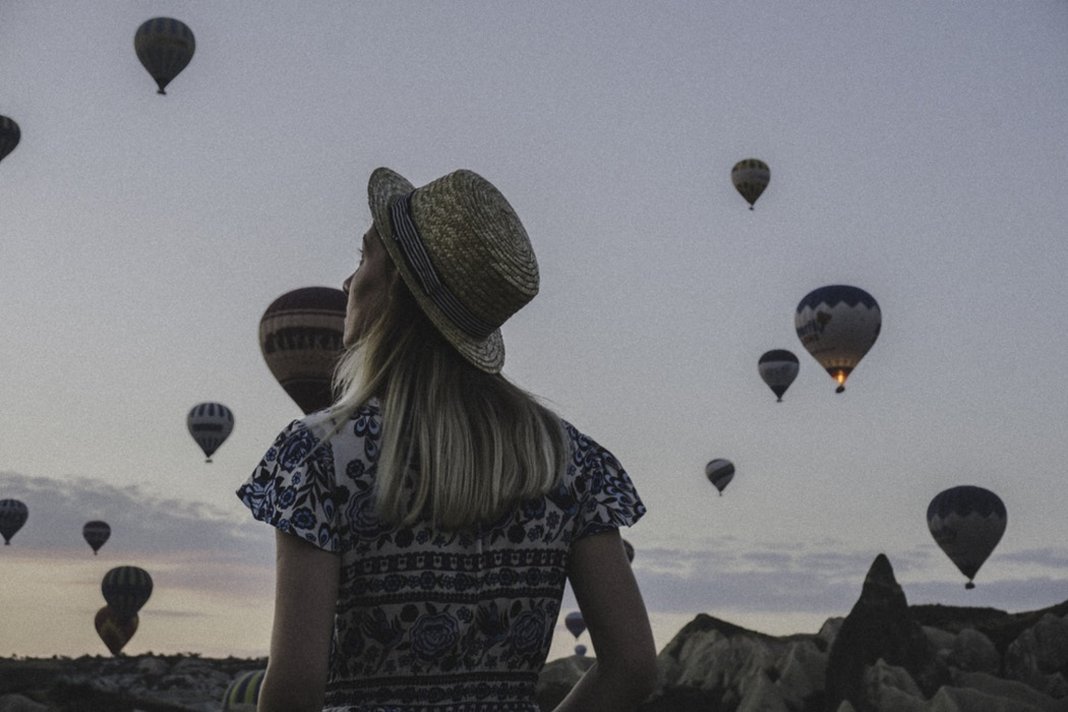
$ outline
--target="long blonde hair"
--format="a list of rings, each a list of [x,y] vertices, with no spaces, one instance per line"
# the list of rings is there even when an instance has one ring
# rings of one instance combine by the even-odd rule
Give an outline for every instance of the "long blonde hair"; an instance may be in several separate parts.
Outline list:
[[[381,449],[377,467],[376,499],[379,516],[393,525],[409,525],[427,516],[437,528],[453,532],[496,519],[516,503],[543,495],[555,485],[567,464],[567,446],[560,419],[531,395],[498,374],[485,373],[469,363],[443,338],[419,307],[401,278],[393,279],[386,306],[342,358],[335,373],[335,390],[341,394],[329,413],[338,423],[347,421],[356,410],[373,398],[380,398],[382,420]]]

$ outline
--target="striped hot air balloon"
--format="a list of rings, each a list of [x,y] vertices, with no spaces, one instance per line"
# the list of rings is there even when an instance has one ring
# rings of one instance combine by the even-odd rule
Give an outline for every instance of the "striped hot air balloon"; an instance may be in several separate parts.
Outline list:
[[[105,575],[101,584],[102,595],[108,604],[123,621],[134,617],[150,597],[153,589],[153,583],[150,575],[145,570],[135,566],[120,566],[109,570]]]
[[[972,580],[1000,540],[1006,528],[1007,512],[1003,501],[993,492],[978,486],[964,485],[944,490],[935,496],[930,503],[927,512],[928,527],[935,541],[968,580],[965,587],[970,590],[976,586]]]
[[[266,671],[261,669],[242,673],[235,678],[226,689],[223,698],[223,712],[255,712],[257,705],[261,685]]]
[[[107,540],[110,536],[111,530],[109,525],[105,521],[94,520],[86,523],[83,527],[83,537],[92,549],[95,555]]]
[[[754,209],[755,203],[770,182],[770,170],[767,164],[756,158],[747,158],[736,163],[732,168],[731,179],[735,188],[750,205],[750,210]]]
[[[28,519],[28,508],[22,501],[15,499],[2,499],[0,502],[0,535],[3,536],[5,545],[10,545],[10,539],[18,532]]]
[[[721,496],[725,488],[733,479],[735,472],[735,468],[732,462],[721,458],[717,458],[712,460],[706,464],[705,471],[706,476],[711,483],[715,486]]]
[[[195,51],[195,38],[189,27],[179,20],[165,17],[157,17],[145,21],[135,33],[134,46],[138,59],[156,82],[158,86],[158,94],[165,94],[165,88],[189,63]]]
[[[780,349],[766,351],[758,360],[758,372],[761,377],[777,397],[777,402],[781,402],[783,395],[798,375],[799,369],[799,363],[797,358],[791,351]]]
[[[206,462],[212,462],[211,457],[221,444],[225,441],[232,431],[234,426],[234,417],[232,411],[222,404],[213,402],[205,402],[196,405],[191,409],[187,417],[187,427],[193,438],[203,451],[206,457]]]
[[[807,350],[835,380],[838,385],[836,392],[844,392],[846,380],[877,339],[881,329],[881,311],[875,299],[863,289],[846,285],[829,285],[810,292],[798,304],[795,315],[795,327],[799,338]]]
[[[21,133],[19,125],[12,119],[6,116],[0,115],[0,162],[17,147],[21,137]]]
[[[109,606],[105,606],[96,613],[94,620],[95,626],[99,636],[113,655],[119,656],[123,647],[133,636],[139,626],[139,617],[135,614],[128,618],[123,618],[113,609]]]
[[[342,344],[347,297],[342,290],[325,287],[307,287],[288,292],[280,296],[268,307],[260,321],[259,338],[262,354],[272,374],[305,414],[326,408],[333,400],[331,387],[333,372],[343,348]]]

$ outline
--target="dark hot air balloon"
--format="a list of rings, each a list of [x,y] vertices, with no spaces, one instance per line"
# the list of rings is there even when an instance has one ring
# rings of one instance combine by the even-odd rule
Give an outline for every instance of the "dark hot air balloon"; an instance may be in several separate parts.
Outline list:
[[[881,311],[875,299],[863,289],[846,285],[829,285],[810,292],[798,304],[795,315],[795,325],[798,336],[804,346],[838,384],[837,393],[844,392],[846,379],[875,342],[881,330]]]
[[[0,535],[3,536],[5,545],[10,545],[10,541],[17,531],[24,525],[28,518],[28,508],[24,503],[16,499],[4,499],[0,501]]]
[[[234,425],[234,416],[230,409],[220,403],[206,402],[194,406],[190,411],[187,417],[187,426],[190,433],[205,454],[207,462],[211,462],[212,455],[231,433]]]
[[[587,646],[581,644],[577,644],[574,649],[575,655],[580,657],[584,657],[587,653]]]
[[[799,371],[799,363],[797,357],[788,350],[777,349],[765,352],[758,361],[758,372],[761,377],[777,397],[777,402],[781,402],[785,392],[796,378]]]
[[[766,163],[758,159],[748,158],[740,161],[733,166],[731,174],[732,183],[736,189],[750,205],[750,210],[754,209],[755,203],[770,182],[770,170]]]
[[[190,28],[180,21],[172,18],[159,17],[146,20],[135,33],[134,44],[137,57],[158,85],[158,94],[165,94],[165,88],[189,63],[195,51],[195,38]]]
[[[343,348],[342,342],[347,302],[347,295],[342,290],[325,287],[307,287],[288,292],[279,297],[267,308],[260,321],[259,334],[260,347],[268,367],[273,375],[306,415],[325,408],[333,402],[331,386],[333,372]]]
[[[144,570],[135,566],[121,566],[109,570],[104,576],[101,586],[103,596],[113,611],[124,621],[135,616],[150,597],[153,589],[153,583],[149,574]]]
[[[86,523],[83,527],[83,537],[92,549],[95,556],[98,551],[109,538],[111,531],[110,527],[106,522],[95,520]]]
[[[725,459],[720,458],[714,459],[707,463],[705,470],[706,477],[716,487],[721,497],[723,491],[733,478],[735,473],[735,468],[732,462]]]
[[[935,496],[930,503],[927,512],[928,527],[935,541],[968,580],[967,589],[974,588],[973,578],[999,542],[1005,530],[1007,519],[1006,509],[1000,498],[991,491],[977,486],[963,485],[944,490]]]
[[[119,656],[123,647],[132,638],[138,627],[139,617],[135,614],[128,618],[123,618],[109,606],[105,606],[96,613],[94,621],[97,633],[113,655]]]
[[[577,639],[587,629],[581,612],[577,611],[572,611],[565,615],[565,626],[572,634]]]
[[[0,162],[17,147],[21,137],[19,125],[12,119],[8,117],[0,115]]]
[[[257,706],[260,689],[266,670],[256,670],[242,673],[235,678],[226,689],[223,698],[223,712],[255,712]]]

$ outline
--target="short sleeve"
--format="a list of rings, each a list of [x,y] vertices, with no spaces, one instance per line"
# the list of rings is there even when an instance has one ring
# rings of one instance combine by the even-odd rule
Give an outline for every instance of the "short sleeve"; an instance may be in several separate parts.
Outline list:
[[[633,525],[645,514],[646,509],[626,471],[613,454],[582,434],[575,432],[578,447],[573,453],[572,465],[575,469],[573,486],[578,508],[575,538]]]
[[[334,479],[332,449],[328,442],[322,445],[303,421],[297,420],[291,423],[277,437],[249,478],[236,492],[237,496],[250,510],[254,518],[307,541],[328,552],[340,552],[339,528],[334,492]]]

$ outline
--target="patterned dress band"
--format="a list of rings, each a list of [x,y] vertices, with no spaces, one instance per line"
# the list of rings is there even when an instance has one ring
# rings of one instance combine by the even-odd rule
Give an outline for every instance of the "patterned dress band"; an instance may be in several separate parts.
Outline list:
[[[469,311],[441,280],[425,248],[417,227],[411,217],[411,193],[394,200],[390,207],[394,238],[404,255],[409,266],[418,279],[427,295],[440,310],[457,326],[472,337],[483,339],[488,338],[498,327],[485,321]]]

